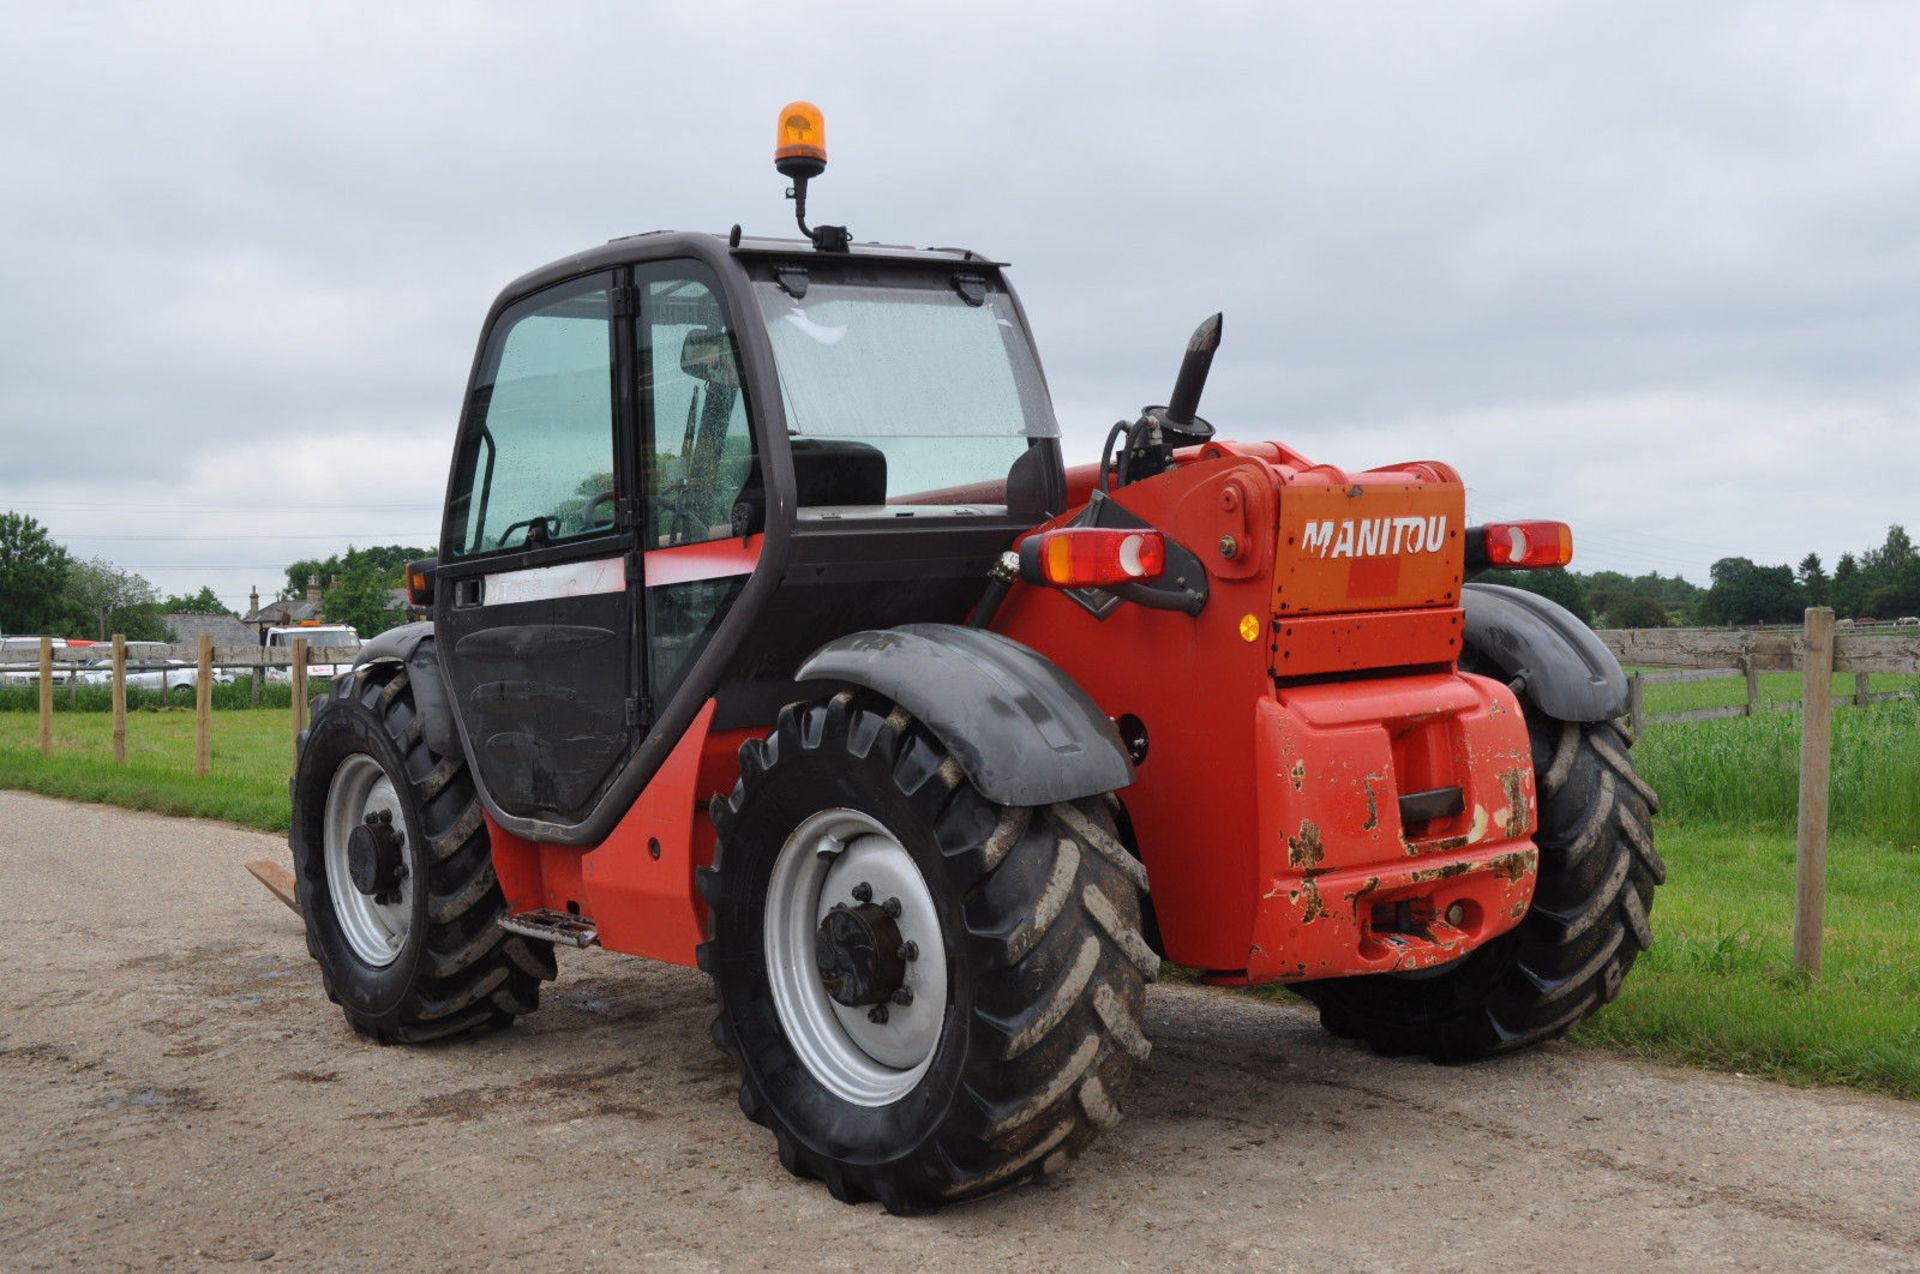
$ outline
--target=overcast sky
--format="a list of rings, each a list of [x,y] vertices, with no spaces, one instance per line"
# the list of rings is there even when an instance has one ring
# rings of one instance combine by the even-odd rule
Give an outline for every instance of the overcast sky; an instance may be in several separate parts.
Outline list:
[[[1679,572],[1699,582],[1722,555],[1776,562],[1873,546],[1895,520],[1920,528],[1920,6],[1686,3],[1311,5],[1034,4],[204,6],[0,4],[0,505],[34,513],[80,556],[106,556],[173,592],[210,584],[233,606],[278,588],[284,562],[361,543],[431,542],[471,350],[492,295],[523,270],[613,236],[651,228],[787,233],[791,216],[769,158],[777,107],[806,96],[826,110],[832,168],[813,188],[812,214],[888,242],[967,245],[1014,263],[1073,460],[1090,460],[1108,423],[1166,395],[1186,335],[1215,308],[1227,323],[1203,410],[1227,438],[1275,438],[1347,468],[1438,457],[1466,475],[1471,517],[1550,516],[1575,524],[1578,568]]]

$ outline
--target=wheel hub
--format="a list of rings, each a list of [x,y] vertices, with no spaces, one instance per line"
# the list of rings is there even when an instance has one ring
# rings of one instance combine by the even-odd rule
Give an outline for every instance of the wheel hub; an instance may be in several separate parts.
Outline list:
[[[815,957],[824,989],[833,1000],[848,1007],[878,1005],[890,1001],[904,984],[906,967],[905,947],[894,917],[884,906],[865,901],[855,906],[837,905],[823,917],[815,933]]]
[[[366,813],[363,823],[350,832],[347,841],[348,874],[359,893],[382,902],[390,901],[397,896],[400,881],[405,873],[402,836],[393,826],[392,810],[383,809]]]
[[[784,1034],[808,1073],[840,1098],[860,1105],[883,1106],[905,1096],[927,1072],[941,1041],[949,1003],[949,974],[940,913],[932,890],[910,852],[879,818],[842,807],[819,811],[799,823],[779,851],[768,882],[763,924],[770,989]]]

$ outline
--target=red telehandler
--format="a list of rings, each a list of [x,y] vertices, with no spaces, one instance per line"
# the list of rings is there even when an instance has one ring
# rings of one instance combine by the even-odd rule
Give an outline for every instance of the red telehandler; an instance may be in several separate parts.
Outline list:
[[[1590,630],[1536,594],[1469,582],[1477,571],[1563,566],[1572,540],[1557,522],[1466,526],[1461,478],[1438,460],[1344,471],[1275,442],[1222,442],[1196,411],[1222,323],[1195,332],[1169,402],[1113,427],[1098,462],[1068,468],[1028,324],[999,263],[970,251],[855,244],[844,227],[806,225],[806,184],[826,167],[820,112],[799,102],[780,113],[777,156],[804,238],[642,234],[572,255],[509,284],[487,316],[458,429],[437,559],[408,568],[408,589],[433,617],[380,635],[315,704],[292,782],[296,895],[326,990],[358,1031],[381,1042],[421,1042],[503,1025],[534,1009],[559,947],[591,945],[703,968],[718,993],[713,1039],[739,1063],[741,1108],[773,1132],[782,1164],[848,1200],[916,1210],[1056,1171],[1117,1119],[1130,1078],[1148,1057],[1142,1001],[1164,958],[1223,986],[1287,982],[1317,1005],[1326,1028],[1388,1052],[1467,1060],[1553,1038],[1612,998],[1641,949],[1662,866],[1649,835],[1654,796],[1629,759],[1623,672]]]

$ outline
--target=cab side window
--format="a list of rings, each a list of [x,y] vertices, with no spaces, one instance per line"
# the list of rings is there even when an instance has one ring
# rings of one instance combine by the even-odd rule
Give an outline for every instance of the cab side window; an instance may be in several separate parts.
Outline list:
[[[614,394],[609,278],[600,276],[561,285],[521,302],[502,314],[490,339],[468,406],[468,426],[449,510],[448,544],[454,557],[541,546],[611,532],[615,527]]]
[[[707,279],[688,277],[647,281],[639,330],[641,375],[651,421],[652,445],[647,460],[647,547],[666,547],[729,537],[733,510],[752,469],[753,446],[732,332],[724,308]]]

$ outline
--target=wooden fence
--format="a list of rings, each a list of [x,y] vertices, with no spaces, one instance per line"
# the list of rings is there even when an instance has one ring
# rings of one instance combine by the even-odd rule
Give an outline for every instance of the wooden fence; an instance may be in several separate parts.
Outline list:
[[[1800,632],[1680,629],[1602,630],[1599,636],[1625,665],[1678,669],[1682,671],[1636,672],[1629,680],[1629,715],[1635,730],[1654,724],[1751,715],[1773,709],[1801,709],[1794,951],[1796,965],[1816,977],[1821,972],[1825,900],[1825,873],[1831,769],[1833,678],[1835,671],[1855,673],[1855,693],[1836,702],[1856,705],[1914,696],[1912,691],[1870,694],[1867,679],[1872,673],[1920,674],[1920,633],[1858,633],[1836,628],[1831,608],[1808,608]],[[1662,714],[1645,713],[1643,695],[1645,685],[1743,676],[1747,685],[1745,704]],[[1761,702],[1758,675],[1765,671],[1799,671],[1804,675],[1800,700]]]
[[[357,646],[309,646],[305,637],[296,637],[291,646],[215,646],[210,634],[202,634],[197,645],[148,646],[130,665],[124,636],[115,634],[109,646],[54,648],[51,638],[42,638],[39,650],[0,650],[0,672],[12,672],[24,666],[37,668],[40,750],[43,756],[52,754],[53,695],[61,676],[75,693],[88,675],[106,672],[112,691],[112,742],[114,762],[126,763],[126,704],[129,672],[160,672],[162,693],[170,689],[166,679],[176,673],[193,688],[196,716],[195,743],[195,775],[206,776],[209,767],[211,698],[215,669],[243,671],[251,677],[253,702],[258,705],[261,685],[269,668],[289,669],[292,692],[292,737],[295,741],[307,724],[309,667],[351,665],[361,649]]]

